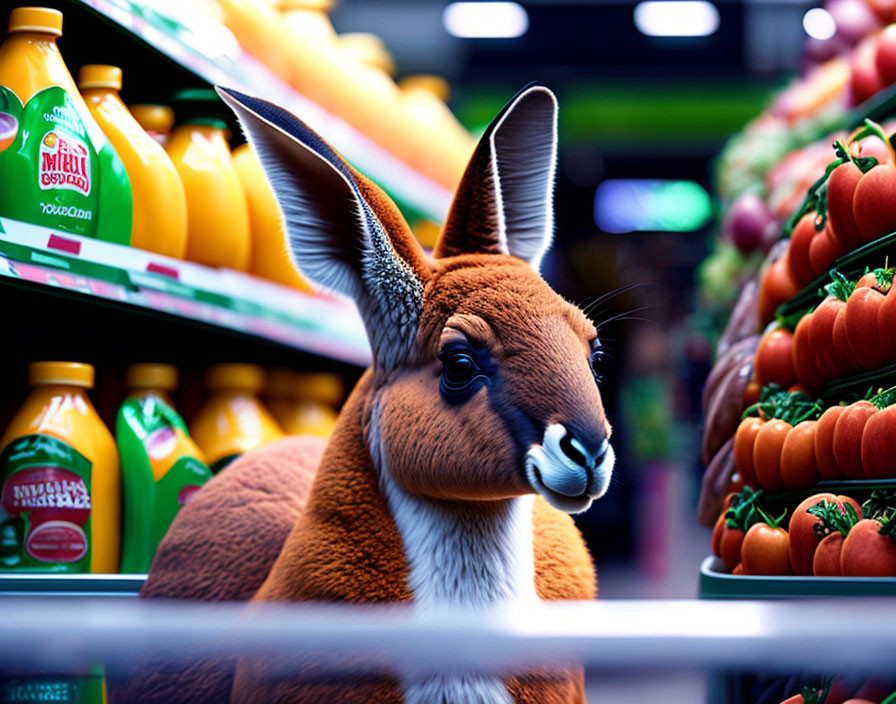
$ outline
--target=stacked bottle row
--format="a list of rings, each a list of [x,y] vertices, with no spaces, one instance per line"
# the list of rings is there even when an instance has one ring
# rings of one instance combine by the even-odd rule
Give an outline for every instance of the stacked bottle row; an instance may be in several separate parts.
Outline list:
[[[94,368],[88,364],[69,362],[36,362],[29,366],[29,382],[34,388],[0,440],[0,571],[71,573],[94,572],[147,572],[158,545],[179,510],[205,482],[240,454],[289,434],[309,433],[325,436],[332,430],[342,393],[342,379],[327,374],[303,374],[277,369],[268,374],[266,394],[270,409],[258,398],[265,386],[264,370],[248,363],[211,365],[205,375],[205,386],[209,395],[188,428],[174,407],[171,394],[177,386],[177,368],[164,364],[134,364],[127,369],[124,382],[128,393],[117,414],[114,438],[93,406],[87,392],[93,386]]]
[[[0,191],[0,216],[122,244],[211,266],[246,271],[291,287],[311,290],[292,264],[286,246],[284,222],[280,208],[254,152],[245,144],[230,152],[226,135],[225,110],[212,91],[187,90],[173,96],[179,119],[175,126],[170,107],[142,105],[133,114],[120,99],[122,71],[111,65],[82,65],[76,86],[54,42],[62,30],[62,13],[44,8],[17,8],[10,14],[9,35],[0,48],[0,180],[10,186]]]

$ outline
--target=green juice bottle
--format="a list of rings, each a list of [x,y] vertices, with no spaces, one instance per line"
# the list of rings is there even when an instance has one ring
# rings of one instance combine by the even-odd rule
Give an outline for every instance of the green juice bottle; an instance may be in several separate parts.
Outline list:
[[[157,548],[178,511],[211,476],[201,451],[190,437],[186,425],[173,408],[169,394],[177,386],[177,369],[167,364],[134,364],[127,369],[125,383],[130,393],[119,410],[116,425],[116,437],[122,462],[123,505],[123,528],[121,573],[144,573],[148,571]]]
[[[56,46],[56,38],[62,34],[62,14],[57,10],[33,7],[18,7],[10,15],[8,35],[0,47],[0,184],[0,216],[121,244],[130,244],[132,212],[131,185],[123,165],[86,106]]]

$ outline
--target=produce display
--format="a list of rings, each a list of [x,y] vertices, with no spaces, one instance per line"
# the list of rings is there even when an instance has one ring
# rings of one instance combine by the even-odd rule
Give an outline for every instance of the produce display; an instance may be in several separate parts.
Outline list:
[[[805,685],[800,688],[800,692],[781,701],[780,704],[896,704],[896,693],[893,682],[886,679],[870,678],[856,682],[853,678],[839,677],[828,677],[823,681]]]

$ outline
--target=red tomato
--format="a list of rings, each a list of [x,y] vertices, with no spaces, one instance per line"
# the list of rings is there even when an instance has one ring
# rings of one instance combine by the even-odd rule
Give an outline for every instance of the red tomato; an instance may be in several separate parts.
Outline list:
[[[825,500],[834,504],[842,510],[845,503],[850,503],[858,516],[862,517],[862,509],[854,499],[844,496],[836,496],[830,493],[820,493],[811,496],[802,501],[793,511],[788,527],[790,547],[790,562],[795,575],[811,575],[814,554],[821,540],[829,534],[831,529],[824,524],[821,518],[809,512],[810,508]]]
[[[731,528],[726,526],[723,530],[721,535],[719,548],[720,556],[728,570],[732,571],[740,561],[741,547],[744,536],[744,532],[735,528]]]
[[[816,365],[823,379],[828,380],[842,376],[842,371],[837,360],[833,342],[833,331],[835,320],[840,309],[845,308],[846,303],[832,296],[825,299],[812,314],[811,323],[808,334],[810,347],[815,353]]]
[[[843,476],[842,472],[833,453],[833,437],[837,421],[845,410],[844,406],[832,406],[823,412],[816,427],[815,438],[815,447],[816,461],[820,476],[825,479],[837,479]]]
[[[827,273],[836,259],[840,256],[845,253],[843,246],[834,239],[829,226],[826,226],[824,230],[816,235],[811,242],[809,248],[809,263],[815,277],[821,276]]]
[[[880,308],[884,301],[884,295],[875,289],[863,286],[854,290],[846,303],[845,324],[848,344],[855,358],[864,369],[873,370],[883,366],[884,360],[878,329],[878,316]]]
[[[863,519],[852,528],[844,541],[841,553],[841,571],[844,576],[878,576],[891,577],[896,576],[896,545],[889,536],[880,534],[882,523],[873,519]]]
[[[763,386],[776,383],[785,388],[796,382],[796,374],[794,370],[792,356],[793,334],[784,329],[777,329],[769,332],[762,337],[757,349],[753,369],[756,380]]]
[[[873,414],[867,421],[864,427],[861,442],[861,458],[864,474],[867,478],[874,479],[893,478],[896,474],[896,424],[896,405],[891,405]]]
[[[853,213],[853,201],[855,189],[863,175],[861,171],[852,161],[839,165],[831,174],[828,183],[828,217],[832,235],[840,245],[844,252],[850,251],[862,245],[863,241],[855,221]]]
[[[860,479],[865,477],[862,465],[862,437],[865,425],[870,418],[879,411],[875,406],[867,401],[858,401],[847,406],[838,419],[835,426],[832,445],[834,457],[844,477],[855,479]]]
[[[878,73],[875,63],[876,48],[875,37],[871,36],[865,39],[858,44],[853,53],[850,69],[849,91],[851,104],[857,105],[867,100],[884,88],[885,84]]]
[[[852,155],[856,157],[873,157],[877,160],[878,164],[894,164],[894,156],[892,151],[888,145],[879,137],[875,135],[870,135],[849,145],[849,150]]]
[[[813,211],[804,215],[793,229],[785,258],[790,273],[797,286],[801,288],[813,281],[816,276],[810,264],[809,257],[810,244],[816,236],[815,223],[817,214]],[[852,218],[852,194],[849,196],[849,217]],[[837,168],[834,173],[842,168],[845,164]],[[858,167],[853,167],[858,171]]]
[[[779,305],[796,295],[799,289],[788,269],[784,260],[780,259],[769,266],[760,282],[759,289],[759,309],[761,325],[765,325],[774,318],[774,314]]]
[[[712,535],[712,551],[714,555],[721,557],[720,547],[722,534],[726,524],[725,509],[719,516],[715,524]]]
[[[753,405],[760,400],[762,388],[758,381],[752,380],[747,385],[744,391],[743,400],[743,407],[745,408]]]
[[[860,371],[861,367],[855,358],[849,345],[846,327],[846,303],[841,301],[842,305],[839,308],[834,323],[833,332],[833,357],[836,367],[839,371],[839,376],[848,376]]]
[[[896,362],[896,294],[891,290],[885,297],[878,310],[878,322],[877,327],[879,335],[881,350],[885,362],[890,363]]]
[[[752,575],[786,575],[791,573],[789,558],[789,544],[788,533],[782,528],[773,528],[765,523],[756,523],[749,529],[743,539],[741,550],[741,555],[745,573]]]
[[[785,488],[792,491],[798,491],[812,486],[818,481],[818,472],[814,450],[814,438],[817,421],[813,420],[806,420],[799,423],[790,430],[785,439],[781,450],[780,467],[781,478]]]
[[[856,188],[853,203],[853,213],[864,242],[869,242],[896,230],[896,166],[885,164],[874,167],[864,175]]]
[[[792,364],[799,383],[810,389],[819,389],[825,381],[818,368],[816,354],[811,342],[811,332],[813,313],[809,313],[801,318],[794,330],[792,350]]]
[[[774,492],[782,490],[784,486],[781,476],[780,469],[781,452],[787,435],[792,427],[789,423],[779,419],[773,419],[763,424],[756,436],[753,456],[755,472],[761,487],[767,491]]]
[[[887,85],[889,85],[896,81],[896,25],[892,25],[885,28],[879,36],[875,54],[875,66],[883,82]]]
[[[757,417],[748,417],[741,422],[736,432],[733,446],[735,459],[735,465],[745,484],[755,489],[759,489],[759,482],[754,468],[753,457],[754,448],[757,434],[765,421]]]
[[[837,530],[823,538],[816,548],[813,558],[812,565],[812,574],[815,576],[841,576],[840,563],[840,558],[844,539],[842,534]]]

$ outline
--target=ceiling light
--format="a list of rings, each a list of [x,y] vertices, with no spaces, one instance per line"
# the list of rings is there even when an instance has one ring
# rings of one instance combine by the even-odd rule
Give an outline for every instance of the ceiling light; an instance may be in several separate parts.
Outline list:
[[[703,0],[647,0],[638,4],[634,10],[634,21],[639,31],[645,35],[669,37],[691,37],[712,35],[719,27],[719,14],[717,8],[710,2]]]
[[[453,36],[465,38],[514,38],[522,36],[528,29],[529,19],[525,9],[517,2],[453,2],[444,9],[442,17],[445,30]]]
[[[822,8],[814,8],[807,11],[803,18],[803,26],[807,34],[814,39],[825,40],[832,38],[836,31],[836,25],[833,16],[826,10]]]

